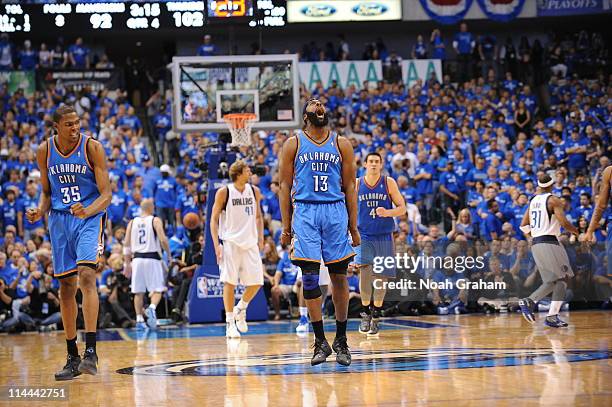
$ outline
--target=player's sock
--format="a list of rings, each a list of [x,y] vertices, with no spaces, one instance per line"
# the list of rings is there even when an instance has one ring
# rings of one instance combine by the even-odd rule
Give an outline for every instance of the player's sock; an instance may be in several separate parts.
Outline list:
[[[144,316],[140,314],[138,314],[136,318],[137,323],[140,322],[144,322]]]
[[[155,310],[156,310],[157,305],[152,303],[151,303],[148,308]]]
[[[85,334],[86,350],[92,348],[93,348],[95,354],[96,352],[96,332],[86,332]]]
[[[364,305],[362,304],[364,311],[366,315],[371,315],[372,311],[372,304]]]
[[[317,322],[312,321],[311,324],[316,338],[322,340],[326,340],[326,339],[323,326],[323,322],[322,320],[320,321],[315,321]]]
[[[299,312],[301,317],[307,317],[308,315],[308,308],[306,307],[299,307]]]
[[[372,317],[375,318],[380,318],[382,309],[382,307],[378,307],[374,306],[372,308]]]
[[[79,356],[77,344],[77,337],[74,337],[76,338],[66,340],[67,346],[67,351],[69,355],[73,357],[77,357]]]
[[[226,322],[229,323],[234,323],[235,321],[234,317],[234,313],[232,312],[226,312]]]
[[[551,316],[558,315],[560,310],[563,303],[563,301],[554,301],[554,299],[551,303],[548,314],[547,316]]]
[[[345,337],[346,335],[347,320],[343,321],[340,321],[336,320],[336,337]]]
[[[240,300],[236,306],[242,310],[246,310],[249,304],[249,302],[246,302],[242,300],[244,299],[240,299]]]

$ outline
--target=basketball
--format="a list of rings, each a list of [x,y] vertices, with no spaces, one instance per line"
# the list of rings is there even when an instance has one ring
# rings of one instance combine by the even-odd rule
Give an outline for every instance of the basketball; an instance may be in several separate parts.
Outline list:
[[[190,212],[183,217],[183,224],[187,229],[192,230],[196,228],[200,225],[201,221],[199,216],[196,213]]]

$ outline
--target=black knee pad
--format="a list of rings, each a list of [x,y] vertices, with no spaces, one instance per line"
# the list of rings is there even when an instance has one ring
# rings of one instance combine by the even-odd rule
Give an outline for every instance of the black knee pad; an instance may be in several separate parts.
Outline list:
[[[301,261],[300,267],[302,271],[302,275],[303,293],[305,299],[309,300],[316,299],[322,296],[322,293],[319,284],[319,273],[320,267],[319,263]]]
[[[329,273],[332,274],[341,274],[346,275],[347,273],[348,266],[351,262],[352,261],[352,257],[351,257],[338,262],[332,263],[328,265],[327,265]]]

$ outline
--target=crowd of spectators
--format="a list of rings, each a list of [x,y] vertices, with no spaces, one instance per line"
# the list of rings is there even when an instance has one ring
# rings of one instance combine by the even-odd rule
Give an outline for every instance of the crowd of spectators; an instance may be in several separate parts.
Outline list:
[[[16,44],[10,41],[8,34],[4,33],[0,35],[0,71],[18,70],[27,71],[32,71],[38,69],[109,69],[114,68],[114,64],[110,62],[107,55],[103,53],[100,55],[94,54],[88,46],[84,43],[82,38],[78,37],[73,44],[66,44],[63,38],[59,37],[53,47],[45,42],[40,43],[37,49],[30,40],[26,40],[21,44]]]
[[[395,178],[408,204],[408,213],[397,221],[396,246],[399,253],[483,256],[486,260],[486,270],[466,270],[464,277],[509,283],[505,291],[449,289],[421,292],[419,297],[388,304],[388,313],[448,312],[448,306],[463,313],[466,308],[456,306],[459,300],[471,311],[493,310],[498,304],[524,295],[540,282],[526,242],[518,227],[538,176],[548,172],[555,180],[554,192],[563,198],[569,218],[584,232],[590,219],[602,169],[609,165],[612,109],[610,78],[601,73],[586,77],[565,58],[554,60],[536,95],[528,76],[520,76],[519,55],[532,57],[534,47],[521,43],[518,53],[508,46],[494,53],[499,77],[474,68],[473,59],[464,60],[465,81],[454,82],[448,74],[439,82],[433,79],[407,87],[402,82],[384,81],[375,86],[301,90],[301,98],[319,97],[329,110],[331,127],[352,141],[360,174],[366,153],[377,150],[384,158],[385,173]],[[81,118],[82,132],[99,140],[106,149],[113,196],[108,212],[105,255],[98,274],[101,304],[100,327],[133,326],[135,317],[129,290],[130,279],[123,271],[122,245],[128,220],[138,215],[142,198],[154,197],[158,215],[166,224],[174,260],[168,275],[169,292],[158,311],[179,322],[183,319],[187,294],[196,266],[202,262],[204,239],[201,229],[186,230],[181,223],[186,213],[196,212],[204,219],[206,199],[202,162],[206,158],[203,146],[218,139],[218,134],[192,132],[179,134],[171,131],[170,93],[153,93],[146,105],[152,135],[122,91],[71,90],[54,85],[27,98],[21,90],[10,94],[5,86],[0,87],[0,200],[0,330],[53,329],[61,325],[58,310],[58,282],[52,276],[51,252],[44,221],[30,225],[23,216],[27,208],[37,205],[40,189],[34,156],[39,144],[51,134],[51,113],[61,102],[75,105]],[[253,146],[240,152],[256,170],[251,182],[262,189],[266,242],[263,256],[266,294],[270,302],[279,285],[296,285],[296,269],[283,260],[287,248],[279,247],[280,209],[278,198],[278,151],[292,131],[254,132]],[[612,281],[606,271],[608,260],[602,250],[584,247],[563,234],[577,277],[571,282],[568,300],[610,300]],[[460,275],[455,271],[425,266],[406,277],[456,282]],[[487,62],[491,40],[467,40],[467,26],[455,39],[458,54],[469,41],[470,53],[479,52]],[[434,31],[430,48],[420,39],[412,51],[415,57],[445,55],[444,40]],[[580,34],[573,44],[560,43],[560,48],[591,53],[598,36]],[[352,313],[359,312],[358,270],[350,270]],[[343,59],[351,55],[347,41],[341,37],[338,49],[332,45],[329,51]],[[383,58],[381,39],[366,51]],[[595,235],[600,243],[606,239],[605,224]],[[157,150],[164,165],[156,166],[153,152]],[[10,64],[24,62],[10,51]],[[516,66],[509,62],[510,53],[515,52]],[[0,65],[6,55],[0,45]],[[393,50],[386,58],[400,58]],[[567,70],[560,69],[557,62],[563,62]],[[606,54],[601,44],[598,55]],[[592,45],[585,50],[583,41]]]

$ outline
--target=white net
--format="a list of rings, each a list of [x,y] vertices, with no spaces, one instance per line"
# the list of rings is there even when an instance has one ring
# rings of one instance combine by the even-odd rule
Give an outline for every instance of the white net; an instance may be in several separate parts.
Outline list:
[[[236,114],[230,114],[223,116],[223,118],[227,125],[231,133],[232,141],[231,146],[249,146],[252,144],[251,131],[252,125],[256,119],[256,114],[241,113]]]

